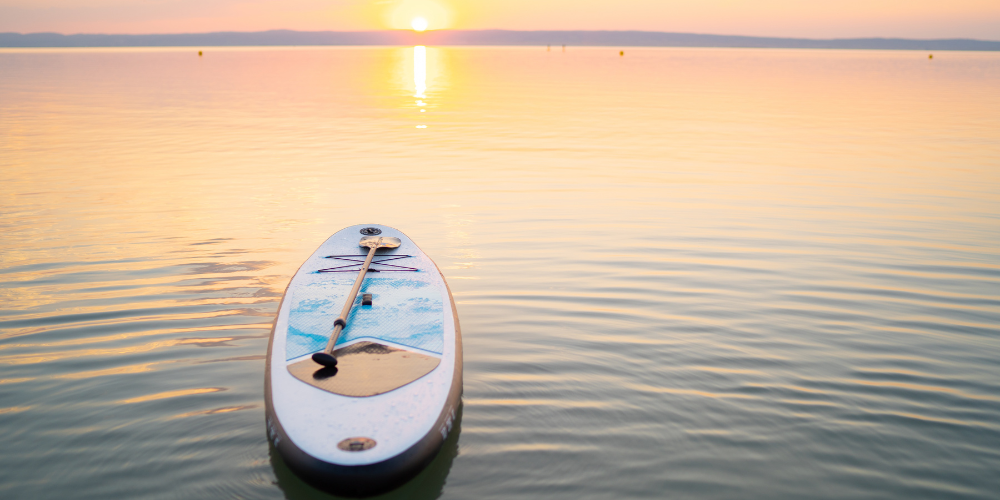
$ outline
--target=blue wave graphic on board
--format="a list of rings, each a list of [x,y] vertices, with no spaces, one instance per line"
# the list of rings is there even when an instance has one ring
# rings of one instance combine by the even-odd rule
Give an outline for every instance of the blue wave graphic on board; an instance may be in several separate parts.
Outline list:
[[[436,288],[421,279],[381,278],[368,277],[364,282],[348,320],[348,325],[338,340],[337,345],[363,338],[382,340],[439,354],[443,353],[443,319],[444,305]],[[326,277],[321,281],[301,285],[293,291],[286,346],[286,361],[321,350],[325,347],[333,328],[333,322],[339,314],[354,279],[332,279]],[[373,306],[360,306],[362,293],[373,293]]]

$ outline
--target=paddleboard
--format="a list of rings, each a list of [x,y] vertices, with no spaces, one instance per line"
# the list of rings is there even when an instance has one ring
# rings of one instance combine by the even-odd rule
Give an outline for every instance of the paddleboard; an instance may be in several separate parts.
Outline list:
[[[332,235],[306,260],[287,286],[272,330],[268,349],[265,380],[266,423],[269,440],[291,470],[311,485],[331,493],[348,496],[369,496],[392,490],[415,476],[435,457],[451,430],[462,393],[462,344],[456,308],[448,286],[436,265],[402,232],[386,226],[369,224],[348,227]],[[367,235],[399,238],[399,247],[377,249],[333,352],[339,364],[329,369],[313,361],[311,355],[324,350],[369,251],[358,242]]]

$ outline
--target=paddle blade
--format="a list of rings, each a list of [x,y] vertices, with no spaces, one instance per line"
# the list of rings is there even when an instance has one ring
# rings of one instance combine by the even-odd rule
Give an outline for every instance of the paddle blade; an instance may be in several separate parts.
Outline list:
[[[401,244],[401,239],[393,237],[369,236],[365,236],[360,239],[359,246],[369,248],[398,248]]]

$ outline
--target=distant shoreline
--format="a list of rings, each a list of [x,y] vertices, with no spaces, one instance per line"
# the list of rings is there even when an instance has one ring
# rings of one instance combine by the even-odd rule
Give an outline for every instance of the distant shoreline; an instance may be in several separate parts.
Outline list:
[[[273,30],[258,32],[215,32],[211,33],[123,35],[108,34],[0,33],[0,48],[116,47],[227,46],[398,46],[413,45],[464,46],[563,46],[668,47],[840,49],[969,51],[1000,51],[1000,41],[965,39],[944,39],[924,40],[893,38],[811,39],[716,35],[639,31],[519,31],[497,30],[443,30],[420,33],[409,31],[365,31],[351,32]]]

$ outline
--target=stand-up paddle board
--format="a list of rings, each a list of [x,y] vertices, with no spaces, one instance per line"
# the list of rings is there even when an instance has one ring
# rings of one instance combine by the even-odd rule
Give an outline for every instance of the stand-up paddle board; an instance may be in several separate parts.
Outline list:
[[[408,238],[398,230],[380,225],[358,225],[336,232],[304,263],[287,286],[270,338],[265,379],[267,431],[271,442],[292,471],[314,486],[339,495],[368,496],[394,489],[412,478],[433,459],[451,430],[462,392],[462,344],[456,309],[449,289],[437,266]]]

